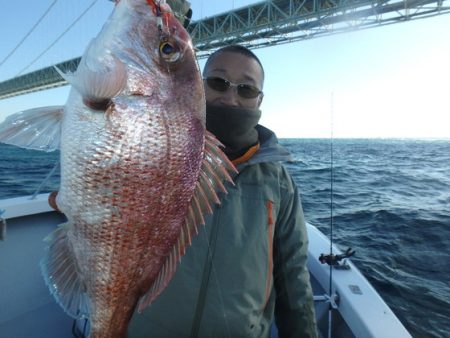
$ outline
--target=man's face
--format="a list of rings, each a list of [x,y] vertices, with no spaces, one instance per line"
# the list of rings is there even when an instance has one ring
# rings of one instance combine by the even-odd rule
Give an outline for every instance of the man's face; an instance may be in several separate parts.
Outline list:
[[[262,90],[263,80],[263,75],[261,67],[255,59],[238,53],[230,52],[222,52],[214,57],[210,62],[204,72],[203,77],[219,77],[225,79],[234,84],[243,84],[250,85]],[[226,106],[248,108],[254,109],[259,107],[262,101],[263,95],[262,92],[254,98],[245,98],[239,95],[236,87],[232,86],[225,91],[218,91],[210,88],[205,80],[205,87],[206,103],[218,106]]]

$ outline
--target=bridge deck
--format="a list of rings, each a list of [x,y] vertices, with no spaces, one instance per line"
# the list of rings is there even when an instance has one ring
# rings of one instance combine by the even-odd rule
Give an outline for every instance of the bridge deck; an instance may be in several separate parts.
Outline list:
[[[367,28],[442,14],[450,12],[449,0],[275,0],[260,2],[252,5],[193,22],[188,28],[198,52],[198,58],[206,57],[211,51],[226,45],[239,43],[250,48],[254,48],[270,46],[357,29]],[[0,99],[66,85],[67,83],[51,66],[0,83]],[[55,65],[65,72],[70,71],[75,71],[81,58],[76,58]]]

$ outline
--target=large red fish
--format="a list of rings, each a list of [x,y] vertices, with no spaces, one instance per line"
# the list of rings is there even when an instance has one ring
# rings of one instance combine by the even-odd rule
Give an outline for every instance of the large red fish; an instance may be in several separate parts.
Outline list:
[[[98,36],[88,47],[75,74],[64,75],[73,87],[66,106],[34,109],[11,116],[0,127],[0,141],[24,147],[49,151],[59,147],[61,151],[61,184],[57,204],[69,220],[48,237],[48,251],[42,262],[42,270],[51,291],[64,309],[74,317],[90,317],[92,337],[125,337],[128,322],[136,307],[143,309],[165,288],[199,224],[203,223],[203,214],[211,210],[210,204],[218,201],[216,190],[223,187],[221,181],[229,178],[227,171],[234,169],[218,147],[217,142],[205,129],[205,104],[203,84],[189,35],[173,15],[166,3],[150,0],[121,0]]]

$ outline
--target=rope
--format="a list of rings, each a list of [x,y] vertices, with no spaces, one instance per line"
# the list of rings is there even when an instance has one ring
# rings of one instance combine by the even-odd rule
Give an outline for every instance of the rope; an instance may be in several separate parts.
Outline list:
[[[60,162],[58,161],[57,161],[52,169],[39,186],[34,193],[30,198],[30,200],[32,200],[36,198],[36,197],[40,192],[42,188],[47,182],[54,173],[58,167]]]
[[[219,301],[222,308],[223,317],[227,331],[227,337],[231,338],[230,330],[226,312],[224,300],[213,259],[217,241],[219,224],[215,223],[212,229],[209,237],[205,226],[201,226],[204,232],[204,237],[207,244],[207,255],[204,267],[202,279],[193,320],[191,330],[190,337],[194,338],[198,337],[206,299],[208,287],[210,280],[211,270],[213,275],[214,281],[217,284]]]

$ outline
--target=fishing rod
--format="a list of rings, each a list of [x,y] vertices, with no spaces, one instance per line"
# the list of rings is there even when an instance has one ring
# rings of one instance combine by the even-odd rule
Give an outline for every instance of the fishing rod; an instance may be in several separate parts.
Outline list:
[[[333,252],[334,246],[334,203],[333,199],[334,191],[334,118],[334,94],[331,92],[330,103],[330,182],[330,232],[329,236],[330,242],[329,254],[320,254],[319,261],[323,264],[329,264],[329,286],[328,293],[323,296],[314,296],[314,300],[328,302],[328,328],[327,337],[331,338],[333,333],[333,310],[338,309],[339,296],[333,291],[333,269],[347,269],[349,268],[345,261],[341,265],[340,261],[351,256],[356,252],[349,248],[343,253],[335,255]]]
[[[328,294],[320,295],[313,295],[314,301],[324,302],[328,303],[328,316],[327,337],[332,338],[332,318],[333,310],[338,308],[338,295],[333,293],[333,267],[339,265],[339,261],[346,255],[334,255],[333,252],[334,235],[333,200],[334,167],[334,156],[333,141],[334,137],[333,132],[333,93],[331,93],[330,112],[330,149],[329,147],[330,155],[330,232],[329,236],[330,242],[329,254],[321,254],[318,259],[323,264],[329,264],[329,283]]]
[[[333,257],[333,245],[334,235],[333,231],[334,227],[333,208],[333,192],[334,172],[333,168],[334,164],[333,138],[334,138],[333,132],[334,128],[333,121],[334,106],[334,102],[333,91],[330,98],[330,142],[330,256]],[[333,266],[331,263],[329,266],[329,293],[330,299],[328,311],[328,338],[332,338],[332,315],[333,307],[337,304],[332,304],[335,303],[331,301],[333,296]]]

